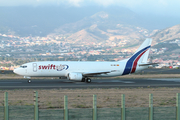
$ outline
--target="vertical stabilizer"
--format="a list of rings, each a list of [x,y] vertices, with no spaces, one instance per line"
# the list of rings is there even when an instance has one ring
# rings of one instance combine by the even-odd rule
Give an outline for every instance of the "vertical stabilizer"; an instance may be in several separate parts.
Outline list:
[[[136,53],[141,52],[142,53],[142,56],[139,58],[138,63],[147,63],[148,57],[149,56],[149,51],[151,50],[149,48],[151,47],[152,39],[151,38],[147,38],[143,43],[143,44],[138,48],[138,50],[135,52],[135,55]],[[145,52],[143,53],[143,52]],[[147,48],[147,49],[146,49]],[[142,52],[141,51],[142,51]]]
[[[134,73],[136,70],[137,65],[140,63],[147,63],[147,61],[149,53],[149,49],[151,46],[152,39],[151,38],[147,38],[141,45],[138,49],[133,55],[131,58],[129,58],[126,64],[125,69],[123,73],[123,75],[131,73]]]
[[[152,39],[150,38],[146,38],[146,39],[136,51],[133,55],[134,55],[138,52],[142,50],[147,47],[150,47],[151,45]]]

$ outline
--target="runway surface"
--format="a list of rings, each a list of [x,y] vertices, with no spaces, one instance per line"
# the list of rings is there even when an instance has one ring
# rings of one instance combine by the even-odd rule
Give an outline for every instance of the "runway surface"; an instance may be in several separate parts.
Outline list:
[[[32,83],[27,83],[27,81],[26,79],[22,79],[4,80],[0,80],[0,89],[54,89],[75,88],[83,88],[81,89],[88,88],[119,88],[142,87],[180,87],[180,78],[160,78],[162,79],[156,78],[158,79],[155,78],[151,79],[92,79],[92,81],[91,83],[79,82],[75,82],[68,80],[50,79],[40,79],[32,80]]]

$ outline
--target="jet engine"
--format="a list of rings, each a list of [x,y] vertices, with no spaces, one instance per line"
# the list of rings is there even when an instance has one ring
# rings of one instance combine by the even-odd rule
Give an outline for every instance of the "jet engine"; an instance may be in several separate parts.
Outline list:
[[[83,76],[82,75],[81,73],[69,73],[67,78],[70,80],[77,81],[82,81]]]

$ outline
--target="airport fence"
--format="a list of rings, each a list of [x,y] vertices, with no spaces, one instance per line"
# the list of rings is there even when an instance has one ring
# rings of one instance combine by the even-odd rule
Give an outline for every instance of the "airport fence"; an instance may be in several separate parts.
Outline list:
[[[4,101],[3,105],[5,106],[0,106],[0,120],[64,120],[115,120],[180,120],[180,95],[178,92],[176,95],[176,106],[172,107],[154,107],[153,104],[153,94],[149,94],[149,107],[125,107],[125,96],[123,93],[121,96],[121,107],[117,108],[98,108],[97,105],[97,96],[93,94],[93,107],[91,108],[70,109],[68,109],[68,96],[64,95],[64,102],[63,109],[45,109],[39,108],[39,100],[38,93],[36,90],[34,93],[34,105],[23,105],[13,106],[8,104],[8,92],[4,92]]]

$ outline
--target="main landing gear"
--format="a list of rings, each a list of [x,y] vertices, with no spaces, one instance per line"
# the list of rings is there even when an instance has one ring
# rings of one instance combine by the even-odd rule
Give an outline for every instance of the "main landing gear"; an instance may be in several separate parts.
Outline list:
[[[31,83],[31,80],[30,79],[26,82]]]
[[[91,79],[89,78],[82,78],[82,82],[91,83]]]
[[[87,78],[86,81],[87,83],[91,83],[91,79],[89,78]]]

